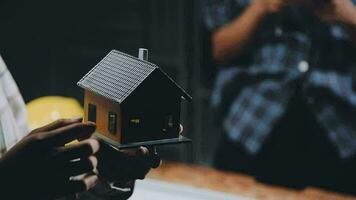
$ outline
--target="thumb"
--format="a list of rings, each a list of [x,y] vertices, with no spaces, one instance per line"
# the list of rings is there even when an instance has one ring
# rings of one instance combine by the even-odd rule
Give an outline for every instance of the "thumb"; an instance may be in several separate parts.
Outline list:
[[[85,123],[77,123],[66,125],[66,126],[55,129],[48,132],[38,133],[43,135],[42,136],[43,140],[44,139],[46,144],[51,145],[57,145],[61,146],[65,144],[74,140],[81,140],[86,139],[91,137],[91,136],[94,132],[96,128],[96,127],[95,123],[89,122]]]
[[[32,130],[29,135],[36,134],[36,133],[49,131],[65,126],[70,124],[77,123],[81,122],[83,119],[82,117],[77,117],[79,118],[67,119],[60,119],[53,122],[49,124],[39,128]]]

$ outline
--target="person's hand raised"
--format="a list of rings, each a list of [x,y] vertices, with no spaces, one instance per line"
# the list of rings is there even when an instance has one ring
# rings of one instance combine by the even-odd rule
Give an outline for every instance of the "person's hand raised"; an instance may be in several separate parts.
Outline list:
[[[340,23],[346,25],[352,25],[356,27],[356,9],[355,5],[350,1],[352,0],[318,0],[317,2],[313,2],[313,3],[312,7],[316,15],[322,20],[329,23]]]
[[[98,178],[95,173],[97,164],[97,160],[94,155],[99,149],[99,144],[97,140],[90,138],[96,127],[94,123],[81,123],[81,119],[76,119],[72,120],[60,120],[46,126],[33,131],[14,146],[0,159],[0,182],[2,197],[6,196],[10,199],[52,199],[56,197],[60,197],[82,191],[88,190],[96,184]],[[81,142],[65,146],[65,144],[76,139]]]
[[[289,0],[257,0],[253,2],[259,6],[265,11],[263,12],[269,13],[269,14],[278,12],[284,8],[284,7],[290,3]]]

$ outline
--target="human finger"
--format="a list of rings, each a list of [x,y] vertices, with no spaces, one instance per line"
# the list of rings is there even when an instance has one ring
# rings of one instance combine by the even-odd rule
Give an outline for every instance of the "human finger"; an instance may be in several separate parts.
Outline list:
[[[84,174],[86,175],[77,176],[68,181],[63,188],[64,192],[68,194],[74,194],[80,192],[86,191],[92,188],[97,184],[98,180],[98,176],[94,174]]]
[[[95,123],[89,122],[86,123],[76,123],[65,126],[51,131],[42,133],[43,135],[42,139],[43,138],[46,142],[47,144],[52,145],[60,145],[60,146],[72,141],[78,139],[80,140],[89,138],[94,132],[96,128],[96,127]]]
[[[120,180],[115,180],[113,184],[114,187],[123,188],[130,188],[131,191],[128,192],[132,192],[134,188],[135,182],[135,180],[130,180],[126,181]],[[127,199],[126,197],[125,199]]]
[[[98,161],[96,157],[94,156],[90,156],[86,158],[81,158],[81,159],[68,162],[63,168],[63,173],[64,175],[69,177],[87,173],[94,173],[97,167],[98,163]]]
[[[141,147],[134,149],[127,149],[119,151],[111,158],[116,161],[112,164],[110,175],[111,179],[115,180],[119,180],[123,182],[130,180],[137,179],[143,179],[152,167],[149,150],[145,147]]]
[[[180,124],[179,129],[179,133],[181,136],[184,130],[184,128],[182,124]]]
[[[57,148],[56,159],[64,161],[87,157],[94,154],[99,151],[100,145],[98,141],[96,139],[90,138],[74,144]]]
[[[142,147],[142,146],[138,149],[137,150],[136,154],[138,158],[138,159],[142,160],[149,168],[156,168],[160,166],[161,164],[161,159],[158,154],[156,150],[156,147]]]
[[[141,146],[141,147],[134,149],[121,150],[121,152],[133,161],[140,168],[142,166],[149,169],[152,168],[156,168],[160,166],[161,164],[161,160],[155,149],[155,147],[145,147]]]
[[[77,123],[81,122],[83,119],[83,117],[77,117],[79,118],[67,119],[60,119],[53,122],[47,125],[33,130],[30,134],[33,134],[41,132],[49,131],[65,126],[70,124]]]
[[[143,160],[145,163],[149,168],[153,168],[154,169],[159,167],[160,165],[161,167],[162,162],[161,157],[157,154],[151,154]]]
[[[145,147],[141,146],[137,148],[127,149],[120,150],[120,152],[128,156],[142,156],[147,155],[149,154],[149,150]]]

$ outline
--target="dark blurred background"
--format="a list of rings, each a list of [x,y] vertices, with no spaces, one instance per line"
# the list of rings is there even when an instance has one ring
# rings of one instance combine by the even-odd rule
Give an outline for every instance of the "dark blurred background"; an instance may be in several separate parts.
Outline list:
[[[26,102],[42,96],[55,95],[74,97],[82,102],[83,91],[75,85],[78,80],[112,49],[116,49],[137,56],[138,48],[143,47],[149,49],[149,60],[157,64],[188,91],[195,98],[191,104],[183,103],[183,124],[185,128],[184,134],[193,139],[193,145],[181,145],[161,147],[161,154],[166,159],[209,165],[213,154],[219,131],[214,128],[211,111],[209,105],[210,89],[212,85],[214,74],[209,55],[210,50],[208,41],[209,35],[203,28],[199,0],[124,0],[86,1],[82,0],[70,1],[19,1],[9,0],[0,2],[0,52],[18,84]]]

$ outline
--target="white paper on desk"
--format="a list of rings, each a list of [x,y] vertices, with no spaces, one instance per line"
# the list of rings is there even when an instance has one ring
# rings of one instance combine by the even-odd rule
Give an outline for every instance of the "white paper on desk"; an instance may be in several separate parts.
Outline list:
[[[199,189],[182,185],[166,182],[149,179],[142,181],[137,181],[136,184],[133,196],[129,199],[132,200],[190,200],[246,200],[249,198],[236,196],[204,189]]]

